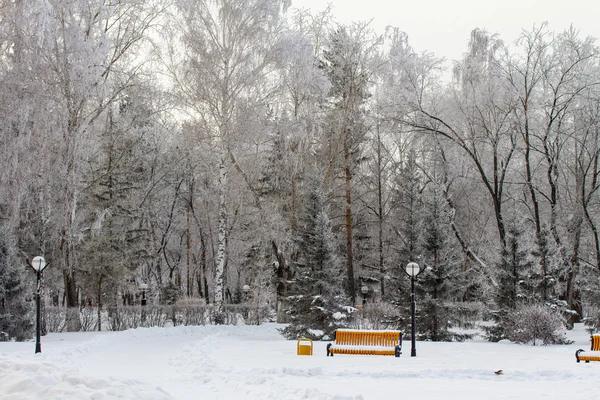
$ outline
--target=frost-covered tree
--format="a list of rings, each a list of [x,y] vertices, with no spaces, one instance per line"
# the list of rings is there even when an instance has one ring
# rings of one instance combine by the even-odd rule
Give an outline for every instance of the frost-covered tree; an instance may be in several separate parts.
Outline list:
[[[498,278],[497,276],[498,286],[495,303],[499,309],[510,310],[514,310],[517,306],[519,302],[525,302],[534,300],[534,288],[532,287],[531,274],[532,263],[527,252],[523,246],[523,240],[522,233],[516,224],[512,224],[508,229],[507,242],[506,246],[502,249],[500,261],[497,266]]]
[[[327,47],[323,52],[320,66],[331,83],[330,96],[332,106],[331,113],[326,157],[328,164],[325,179],[327,183],[336,185],[333,177],[344,176],[339,191],[344,193],[342,207],[344,215],[346,282],[347,294],[354,305],[356,299],[354,262],[355,258],[354,229],[356,217],[356,206],[353,205],[356,168],[360,160],[367,129],[364,121],[365,115],[363,106],[369,95],[369,87],[378,54],[379,38],[368,28],[368,24],[358,23],[347,27],[343,25],[330,34]]]
[[[289,296],[291,323],[283,332],[286,337],[291,338],[306,337],[318,339],[332,336],[334,330],[339,327],[342,314],[340,303],[342,299],[340,295],[343,291],[341,284],[341,267],[335,251],[335,244],[325,200],[321,176],[311,178],[305,202],[304,211],[300,220],[297,241],[298,260],[294,264],[295,274]]]
[[[104,128],[97,138],[98,150],[89,160],[89,167],[84,177],[88,185],[81,195],[83,202],[81,209],[83,230],[83,237],[77,249],[80,253],[80,280],[88,297],[93,298],[98,312],[98,330],[102,328],[100,315],[103,304],[107,299],[113,302],[119,291],[123,294],[132,290],[125,285],[139,268],[149,257],[149,247],[150,235],[144,221],[144,208],[139,206],[145,201],[147,166],[145,158],[148,131],[152,129],[152,121],[147,118],[152,113],[139,103],[144,99],[128,97],[124,99],[106,114]]]
[[[10,143],[20,148],[18,164],[30,164],[27,179],[19,179],[19,171],[11,171],[7,181],[13,182],[15,196],[11,205],[16,216],[23,212],[21,229],[28,225],[40,227],[32,234],[18,231],[23,247],[40,246],[47,249],[54,261],[54,275],[61,271],[67,307],[77,313],[79,300],[77,243],[81,234],[80,197],[85,185],[81,176],[86,160],[94,151],[93,138],[108,108],[117,102],[124,88],[134,85],[133,76],[143,76],[145,60],[139,57],[144,41],[162,8],[153,1],[143,2],[127,0],[117,2],[77,1],[69,0],[52,2],[34,0],[29,2],[4,2],[2,6],[2,30],[7,26],[16,33],[15,49],[7,52],[16,54],[6,59],[12,64],[9,81],[2,79],[3,83],[10,83],[15,92],[13,108],[22,109],[16,115],[14,127],[19,127]],[[79,330],[79,318],[69,318],[68,330]]]
[[[508,324],[512,321],[513,315],[518,306],[535,302],[535,287],[532,287],[532,263],[527,250],[524,249],[522,232],[514,220],[509,227],[506,237],[506,244],[501,251],[500,259],[496,266],[497,284],[496,292],[494,296],[494,307],[490,312],[495,324],[485,328],[488,339],[492,341],[498,341],[505,337]]]
[[[213,291],[215,304],[219,309],[224,304],[226,268],[229,253],[229,205],[230,197],[229,172],[232,167],[239,173],[251,193],[255,207],[260,208],[258,190],[244,169],[239,157],[246,151],[245,144],[251,145],[253,132],[252,125],[266,109],[269,98],[273,93],[273,81],[269,76],[275,67],[282,49],[279,45],[282,18],[290,3],[282,0],[254,0],[241,2],[232,0],[204,0],[198,1],[180,0],[176,2],[181,16],[179,31],[184,53],[182,61],[173,51],[173,58],[178,65],[171,65],[179,96],[192,115],[200,137],[205,139],[213,154],[209,162],[216,164],[216,188],[218,192],[218,232]]]
[[[456,251],[456,247],[450,226],[450,217],[441,185],[431,182],[428,189],[424,191],[424,205],[421,264],[424,270],[419,276],[420,289],[423,293],[424,299],[420,301],[419,314],[419,330],[423,338],[435,341],[446,341],[461,337],[449,331],[456,320],[451,303],[461,296],[460,284],[461,280],[460,267],[460,258]]]
[[[408,153],[404,163],[400,165],[395,181],[395,196],[394,203],[396,223],[396,232],[399,240],[396,248],[400,256],[402,266],[411,261],[419,260],[422,254],[421,243],[421,239],[423,219],[423,198],[422,193],[424,186],[422,174],[417,161],[417,152],[413,147]]]
[[[25,284],[27,277],[25,276],[26,268],[20,264],[15,256],[15,245],[5,223],[0,223],[0,341],[13,340],[22,341],[30,338],[33,330],[33,322],[31,303],[26,302],[26,297],[30,288]]]

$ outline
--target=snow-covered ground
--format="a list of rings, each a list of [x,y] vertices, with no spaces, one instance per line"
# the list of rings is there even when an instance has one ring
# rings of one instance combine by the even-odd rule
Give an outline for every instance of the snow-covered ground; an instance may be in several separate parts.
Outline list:
[[[490,343],[480,340],[457,343],[417,342],[417,357],[410,357],[410,342],[405,340],[402,357],[338,355],[326,358],[325,342],[314,342],[314,356],[296,356],[296,342],[282,339],[275,323],[259,326],[216,326],[157,328],[143,328],[122,332],[100,332],[51,334],[42,338],[42,353],[34,355],[34,343],[0,343],[0,400],[83,399],[100,400],[127,399],[143,400],[174,399],[381,399],[385,398],[465,400],[476,399],[527,399],[596,398],[600,382],[600,363],[576,363],[574,353],[579,348],[589,349],[589,336],[580,324],[568,336],[576,342],[572,345],[537,347],[504,343]],[[497,375],[493,372],[501,369],[503,374]]]

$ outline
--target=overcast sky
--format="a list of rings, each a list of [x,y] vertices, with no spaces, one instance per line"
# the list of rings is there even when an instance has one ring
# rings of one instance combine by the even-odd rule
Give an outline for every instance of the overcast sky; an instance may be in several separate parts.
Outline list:
[[[466,50],[471,31],[475,28],[482,28],[491,33],[498,33],[505,42],[510,43],[517,39],[523,29],[530,30],[534,25],[538,26],[544,22],[548,22],[550,31],[561,31],[572,25],[584,36],[600,37],[600,0],[442,0],[415,0],[409,1],[391,0],[292,0],[292,7],[310,9],[321,12],[329,2],[333,5],[333,13],[337,22],[366,21],[372,18],[373,30],[383,34],[385,26],[392,25],[407,33],[412,47],[419,52],[425,50],[433,52],[439,57],[444,57],[449,60],[459,59]]]

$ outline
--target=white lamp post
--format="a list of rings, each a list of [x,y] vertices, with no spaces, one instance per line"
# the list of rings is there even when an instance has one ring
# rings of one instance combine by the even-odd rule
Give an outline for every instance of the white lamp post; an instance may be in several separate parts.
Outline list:
[[[415,291],[415,279],[420,272],[420,268],[418,264],[414,262],[409,262],[406,266],[405,270],[407,274],[411,277],[411,357],[416,357],[416,343],[415,314],[416,310]]]
[[[36,297],[36,338],[35,353],[41,353],[41,306],[40,302],[41,288],[41,274],[44,269],[47,265],[46,260],[41,256],[35,256],[29,265],[31,266],[36,273],[37,280]]]

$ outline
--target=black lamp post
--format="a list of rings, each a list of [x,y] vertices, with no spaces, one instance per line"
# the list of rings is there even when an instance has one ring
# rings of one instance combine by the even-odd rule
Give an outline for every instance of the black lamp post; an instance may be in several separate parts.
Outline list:
[[[245,284],[242,288],[243,296],[243,302],[246,303],[248,302],[248,297],[250,290],[251,289],[249,285]]]
[[[142,296],[141,299],[141,306],[146,306],[147,302],[146,297],[146,292],[148,289],[148,284],[142,283],[140,285],[139,283],[139,288],[141,291]]]
[[[30,265],[36,273],[37,280],[36,297],[36,340],[35,353],[41,353],[41,305],[40,301],[41,289],[41,274],[44,268],[48,265],[45,260],[42,256],[35,256]]]
[[[148,291],[148,284],[142,283],[140,285],[139,283],[139,288],[141,291],[141,317],[142,323],[143,325],[146,321],[146,312],[145,307],[147,303],[146,294],[147,289]]]
[[[362,298],[363,308],[366,304],[367,296],[368,296],[369,292],[369,286],[365,285],[364,284],[361,288],[361,291],[363,299]]]
[[[416,357],[416,342],[415,315],[416,311],[415,290],[415,279],[420,272],[420,268],[418,264],[414,262],[409,262],[405,269],[406,273],[411,277],[411,357]]]

